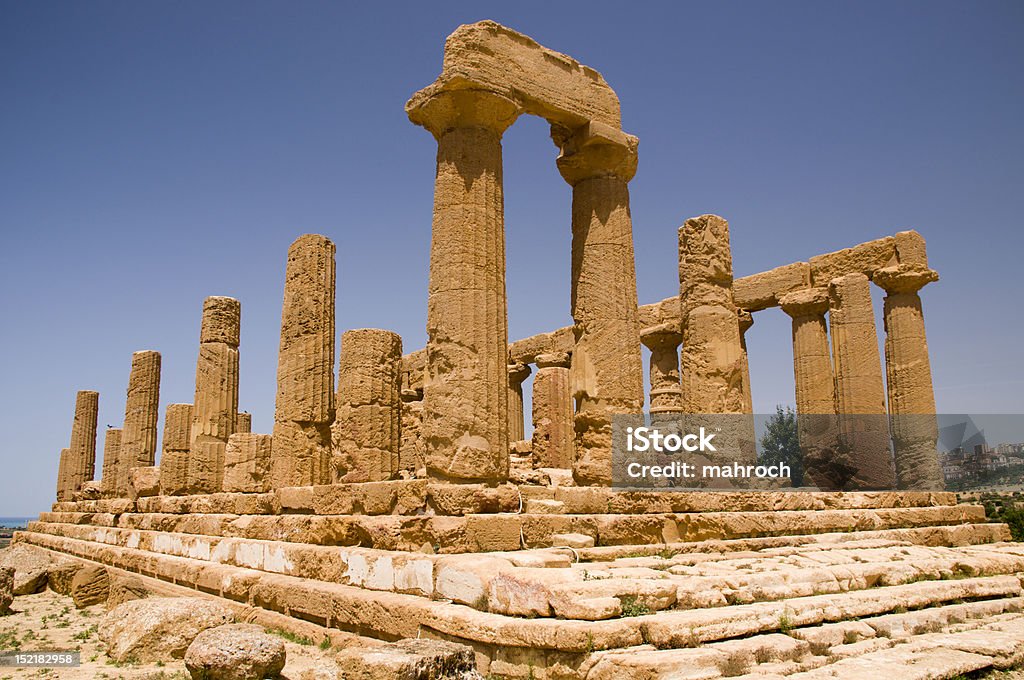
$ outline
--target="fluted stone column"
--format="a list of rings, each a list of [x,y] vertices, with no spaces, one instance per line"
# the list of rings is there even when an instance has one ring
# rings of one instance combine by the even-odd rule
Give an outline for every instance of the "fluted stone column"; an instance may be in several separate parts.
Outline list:
[[[161,356],[157,351],[146,350],[133,353],[132,366],[128,385],[125,416],[118,456],[117,495],[126,498],[129,494],[130,470],[135,467],[150,467],[154,465],[157,443],[157,438]]]
[[[223,480],[224,452],[228,439],[236,428],[238,404],[240,317],[240,302],[230,297],[210,296],[204,301],[201,326],[199,355],[197,361],[194,403],[193,401],[186,484],[187,492],[199,494],[220,492]]]
[[[379,329],[348,330],[342,335],[335,422],[332,427],[334,479],[339,482],[362,482],[387,480],[398,472],[401,437],[401,403],[400,392],[402,343],[399,334]]]
[[[58,471],[57,475],[56,496],[58,501],[63,501],[70,500],[71,492],[71,475],[69,469],[71,465],[69,448],[62,448],[59,454]]]
[[[240,412],[237,414],[236,427],[236,433],[251,433],[252,429],[252,417],[251,413],[245,412]]]
[[[117,492],[118,472],[119,468],[118,459],[122,432],[122,428],[106,428],[103,453],[101,492],[105,497],[116,496]]]
[[[873,281],[887,292],[884,302],[885,351],[888,399],[894,445],[897,486],[902,489],[940,490],[945,486],[936,446],[937,432],[936,409],[927,342],[919,290],[925,285],[939,279],[934,270],[906,265],[880,269],[874,273]]]
[[[94,391],[79,391],[76,396],[75,414],[71,434],[69,460],[71,464],[69,485],[72,492],[79,490],[84,483],[94,479],[99,393]]]
[[[425,475],[425,460],[422,439],[423,393],[422,389],[414,389],[408,388],[401,391],[402,406],[401,427],[400,462],[399,467],[406,475],[418,477]]]
[[[189,492],[189,463],[193,422],[193,404],[176,403],[166,406],[160,465],[160,487],[162,495],[179,495]]]
[[[753,413],[753,408],[749,366],[749,359],[746,340],[746,332],[752,327],[754,322],[753,316],[748,310],[738,309],[738,319],[740,334],[740,344],[742,356],[742,386],[744,398],[744,413]]]
[[[886,412],[881,362],[878,347],[878,339],[868,277],[861,273],[852,273],[832,280],[829,286],[830,305],[829,314],[835,377],[837,411],[844,445],[848,448],[856,471],[851,481],[851,489],[888,489],[893,487],[894,477]]]
[[[574,478],[578,484],[611,484],[612,417],[617,414],[639,414],[643,407],[643,370],[639,332],[635,268],[628,184],[635,174],[637,161],[637,139],[609,127],[592,122],[574,131],[553,128],[552,134],[561,151],[557,161],[561,176],[573,187],[572,210],[572,265],[571,306],[575,334],[571,371],[572,395],[576,401]]]
[[[499,482],[508,477],[507,315],[506,310],[504,224],[501,135],[519,114],[518,104],[504,97],[480,90],[441,91],[407,110],[411,121],[431,131],[438,143],[428,295],[427,332],[427,369],[424,396],[423,438],[428,472],[432,477],[462,481]]]
[[[574,412],[570,381],[570,360],[566,353],[539,354],[536,358],[538,370],[533,382],[532,403],[532,450],[536,467],[571,469],[574,461]]]
[[[225,451],[223,482],[223,492],[261,493],[270,490],[269,475],[272,446],[272,439],[270,435],[250,433],[235,433],[230,436]]]
[[[682,392],[679,365],[678,348],[682,338],[677,324],[666,323],[641,331],[641,341],[651,352],[649,372],[650,388],[650,413],[682,413]]]
[[[298,238],[289,248],[283,304],[271,462],[271,488],[331,483],[331,424],[335,418],[334,387],[335,306],[335,245],[324,236],[307,234]]]
[[[525,435],[523,383],[532,371],[530,365],[518,361],[507,366],[509,392],[508,397],[508,405],[509,437],[510,441],[520,441],[524,439]]]
[[[834,379],[828,333],[825,316],[829,306],[828,290],[824,288],[810,288],[786,294],[779,301],[781,308],[792,320],[793,357],[798,434],[800,445],[804,453],[805,475],[810,483],[822,489],[842,489],[854,471],[850,461],[837,448],[838,438]]]

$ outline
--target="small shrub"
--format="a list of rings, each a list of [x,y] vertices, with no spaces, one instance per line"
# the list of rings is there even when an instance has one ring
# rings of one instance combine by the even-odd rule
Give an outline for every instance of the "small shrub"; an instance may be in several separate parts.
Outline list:
[[[733,677],[746,674],[749,668],[749,660],[743,655],[737,654],[733,654],[718,663],[718,670],[723,677]]]
[[[640,601],[635,597],[631,596],[625,596],[620,599],[622,612],[622,617],[632,617],[646,615],[652,613],[647,605]]]

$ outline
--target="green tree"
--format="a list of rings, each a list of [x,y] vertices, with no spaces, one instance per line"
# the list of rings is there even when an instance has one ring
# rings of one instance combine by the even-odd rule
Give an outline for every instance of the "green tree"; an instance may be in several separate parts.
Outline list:
[[[770,417],[767,423],[765,432],[761,439],[761,451],[757,462],[762,465],[772,465],[784,463],[790,467],[792,484],[795,488],[803,485],[803,456],[799,444],[796,416],[792,408],[779,405],[776,409],[776,414]]]

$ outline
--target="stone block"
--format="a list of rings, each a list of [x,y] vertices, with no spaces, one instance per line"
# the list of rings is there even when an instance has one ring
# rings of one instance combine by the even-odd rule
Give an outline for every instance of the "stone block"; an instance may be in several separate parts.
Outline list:
[[[749,311],[757,311],[777,306],[781,297],[788,293],[809,287],[811,280],[810,264],[804,262],[798,262],[767,271],[733,280],[733,300],[737,307]]]

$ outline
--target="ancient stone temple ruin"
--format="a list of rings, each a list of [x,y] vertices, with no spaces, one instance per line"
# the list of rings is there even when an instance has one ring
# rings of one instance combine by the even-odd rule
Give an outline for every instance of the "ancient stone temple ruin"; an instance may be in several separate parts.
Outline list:
[[[491,21],[459,27],[446,41],[442,73],[405,106],[410,120],[430,132],[438,143],[425,348],[403,354],[402,338],[386,329],[346,330],[335,362],[335,244],[323,235],[301,235],[287,252],[273,433],[257,434],[239,408],[240,302],[212,296],[202,305],[194,403],[166,406],[161,452],[157,455],[161,360],[155,351],[132,356],[123,427],[106,430],[100,480],[94,481],[98,393],[79,391],[69,447],[60,452],[56,504],[15,538],[137,579],[153,592],[202,592],[245,608],[247,617],[330,637],[344,632],[382,641],[427,637],[469,645],[481,673],[503,678],[707,678],[759,672],[806,677],[869,677],[880,668],[965,672],[1000,665],[1024,648],[1020,611],[1024,549],[1010,542],[1006,525],[986,523],[983,507],[959,503],[943,487],[936,451],[935,409],[920,290],[935,279],[921,234],[905,231],[751,275],[734,278],[728,220],[712,214],[685,219],[678,230],[679,291],[662,301],[638,306],[628,187],[638,163],[638,140],[622,129],[618,97],[598,72]],[[826,488],[838,468],[848,471],[842,491],[629,491],[611,487],[612,416],[649,410],[652,414],[752,414],[746,335],[758,313],[775,306],[791,317],[797,412],[807,415],[798,435],[809,454],[807,487]],[[524,113],[550,122],[560,174],[572,190],[571,326],[510,342],[507,332],[501,136]],[[883,356],[871,300],[872,285],[885,291]],[[532,412],[524,412],[524,381],[532,374]],[[1009,653],[978,641],[1013,639]],[[357,651],[345,650],[338,663],[360,664]]]

